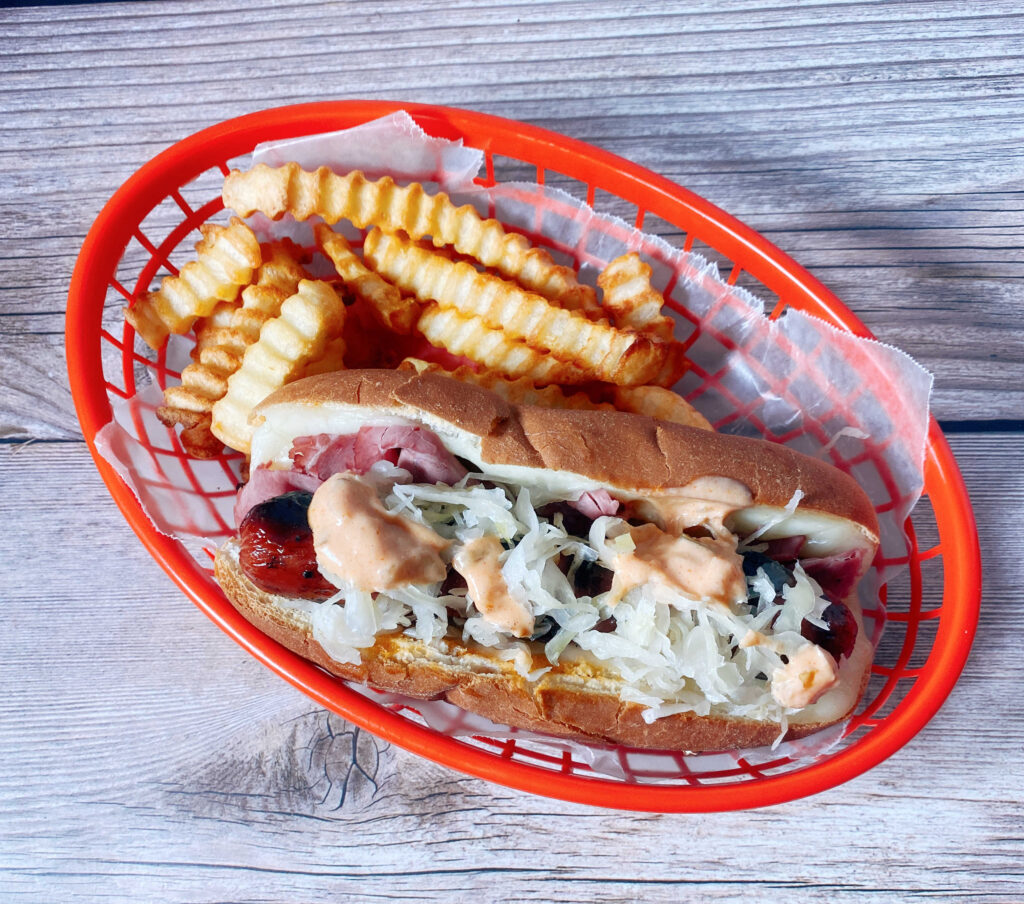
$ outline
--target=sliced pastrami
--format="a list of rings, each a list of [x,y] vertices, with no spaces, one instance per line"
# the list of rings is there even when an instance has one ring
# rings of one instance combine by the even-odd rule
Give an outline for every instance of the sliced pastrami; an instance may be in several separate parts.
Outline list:
[[[411,473],[415,482],[454,484],[467,475],[467,470],[443,444],[434,432],[418,427],[391,426],[383,428],[381,434],[373,436],[383,457],[392,450],[399,450],[397,465]],[[359,432],[380,430],[381,428],[364,428]]]
[[[775,561],[785,563],[791,563],[797,560],[806,538],[803,534],[797,536],[774,539],[767,542],[764,554]]]
[[[322,481],[318,477],[295,470],[279,470],[261,466],[251,471],[249,480],[241,489],[236,498],[234,509],[235,524],[240,526],[246,514],[255,506],[270,499],[294,491],[313,493]]]
[[[295,438],[290,454],[296,468],[325,480],[334,473],[349,471],[359,474],[366,473],[378,461],[387,461],[410,472],[415,482],[456,484],[468,472],[444,446],[434,433],[424,428],[400,425],[363,427],[355,434],[337,435],[323,434]]]
[[[867,550],[861,548],[825,557],[801,559],[801,563],[806,573],[816,581],[828,596],[838,599],[844,599],[852,592],[862,571]]]
[[[323,481],[332,474],[355,470],[355,443],[357,434],[335,435],[321,434],[298,437],[294,440],[289,455],[293,463],[293,470],[302,472]]]
[[[603,489],[583,492],[578,499],[569,501],[568,504],[575,508],[586,517],[592,520],[603,515],[611,516],[617,514],[621,504],[612,497],[608,491]]]
[[[294,440],[289,455],[293,463],[293,468],[280,470],[264,466],[256,468],[237,496],[234,509],[235,523],[239,526],[247,512],[254,506],[273,497],[295,490],[314,492],[321,483],[335,473],[350,472],[364,475],[376,462],[387,461],[409,472],[415,482],[455,484],[468,473],[433,432],[425,428],[400,425],[362,427],[357,433],[341,435],[323,434],[298,437]]]

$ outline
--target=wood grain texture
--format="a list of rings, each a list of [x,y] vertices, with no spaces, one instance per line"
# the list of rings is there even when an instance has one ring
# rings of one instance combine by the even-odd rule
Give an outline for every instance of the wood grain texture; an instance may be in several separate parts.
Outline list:
[[[1017,625],[1024,549],[1016,526],[1024,499],[1024,433],[981,432],[986,420],[1024,417],[1024,255],[1024,73],[1021,66],[1024,10],[1013,0],[986,2],[572,2],[416,0],[376,3],[269,0],[255,9],[186,0],[0,9],[0,449],[1,512],[10,535],[0,560],[0,899],[15,901],[579,901],[866,902],[1024,899],[1024,725]],[[883,339],[906,349],[937,375],[933,411],[967,431],[951,438],[975,505],[986,569],[985,603],[973,654],[947,705],[903,751],[849,784],[813,798],[750,813],[674,817],[603,811],[533,797],[456,774],[386,745],[312,705],[224,637],[172,586],[124,524],[81,443],[62,356],[67,283],[85,232],[105,201],[134,170],[173,141],[224,118],[279,104],[353,96],[457,105],[533,122],[619,153],[702,194],[759,230],[821,278]],[[680,243],[676,228],[650,218],[645,227]],[[119,301],[111,296],[104,322],[117,324]]]
[[[262,107],[305,100],[361,96],[459,105],[534,122],[622,154],[697,191],[760,230],[819,276],[883,338],[907,350],[937,374],[934,408],[941,418],[1020,418],[1024,406],[1024,343],[1015,324],[1020,307],[1024,122],[1019,115],[1024,84],[1018,59],[1024,14],[1012,0],[984,3],[600,3],[566,2],[474,4],[443,2],[381,4],[272,2],[243,18],[216,2],[87,5],[0,10],[0,103],[6,129],[0,164],[8,176],[0,185],[0,341],[5,351],[32,336],[45,336],[36,365],[23,377],[19,358],[0,358],[0,432],[7,435],[75,436],[77,427],[66,395],[37,411],[25,382],[39,370],[60,373],[59,337],[68,275],[84,233],[105,199],[146,159],[197,128]],[[19,418],[29,412],[34,424],[20,432]],[[672,227],[651,221],[647,228],[672,234]]]
[[[575,901],[786,900],[814,902],[972,899],[992,902],[1013,900],[1024,883],[1024,773],[1016,767],[1024,740],[1024,677],[1015,663],[1019,644],[1007,621],[1016,617],[1024,551],[1019,535],[1003,529],[1024,503],[1024,483],[1005,479],[1024,455],[1024,440],[1018,434],[953,439],[979,516],[983,556],[992,563],[978,636],[964,675],[943,710],[906,748],[865,776],[813,798],[750,813],[663,816],[604,811],[533,797],[462,776],[387,745],[319,710],[237,648],[173,588],[118,516],[80,442],[0,446],[1,515],[21,533],[17,556],[0,559],[0,586],[9,608],[0,648],[6,679],[0,706],[0,898],[13,901],[86,900],[292,901],[299,900]]]

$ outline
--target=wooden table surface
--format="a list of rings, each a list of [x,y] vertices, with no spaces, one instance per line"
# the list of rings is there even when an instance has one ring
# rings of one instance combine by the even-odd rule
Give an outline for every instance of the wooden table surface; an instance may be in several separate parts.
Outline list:
[[[254,6],[208,2],[110,3],[0,10],[0,468],[5,553],[0,556],[0,899],[7,901],[683,901],[1024,901],[1024,669],[1021,664],[1024,347],[1021,327],[1024,268],[1024,11],[1018,2],[570,2],[449,0],[372,3],[269,2]],[[80,245],[101,205],[136,168],[177,139],[227,117],[286,103],[353,96],[457,105],[535,123],[613,151],[693,189],[763,233],[821,278],[885,341],[905,349],[936,375],[932,409],[946,430],[973,499],[985,565],[985,595],[976,641],[963,675],[941,712],[903,749],[864,776],[811,798],[752,812],[668,816],[606,811],[534,797],[456,774],[351,729],[261,667],[201,615],[152,560],[117,512],[83,443],[68,389],[62,346],[67,285]]]

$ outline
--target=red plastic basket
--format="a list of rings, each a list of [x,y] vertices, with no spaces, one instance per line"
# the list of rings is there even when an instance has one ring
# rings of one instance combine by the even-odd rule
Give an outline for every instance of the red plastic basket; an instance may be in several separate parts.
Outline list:
[[[696,195],[628,161],[575,140],[525,124],[452,108],[373,101],[343,101],[283,107],[230,120],[184,139],[146,164],[124,184],[98,215],[79,256],[69,292],[66,338],[71,387],[83,432],[103,479],[129,523],[167,573],[213,621],[256,657],[322,705],[387,740],[437,762],[501,784],[547,796],[607,807],[667,812],[708,811],[759,807],[815,793],[850,779],[885,759],[912,738],[940,707],[964,667],[977,621],[981,586],[980,556],[973,515],[961,476],[939,428],[932,419],[927,443],[924,496],[907,528],[911,548],[906,579],[888,587],[888,630],[876,655],[870,687],[841,744],[827,754],[806,762],[783,756],[735,757],[719,767],[678,754],[648,755],[623,749],[613,751],[625,778],[602,776],[568,752],[558,753],[520,738],[454,738],[429,729],[407,706],[385,706],[338,681],[261,634],[236,613],[204,570],[180,544],[157,531],[130,490],[96,449],[95,435],[112,417],[111,401],[135,394],[135,369],[142,364],[168,376],[162,352],[155,363],[136,355],[128,326],[103,327],[104,308],[113,300],[126,303],[147,289],[169,255],[196,227],[223,209],[218,188],[203,188],[203,175],[228,173],[230,159],[250,153],[257,143],[349,128],[403,108],[432,136],[461,140],[485,152],[486,184],[492,184],[504,160],[535,168],[538,183],[554,172],[585,184],[588,204],[599,191],[635,207],[637,227],[654,216],[685,233],[684,249],[701,242],[733,268],[727,280],[779,298],[773,318],[787,306],[806,311],[859,336],[871,335],[861,322],[805,270],[755,232]],[[171,206],[170,229],[161,241],[152,241],[142,227],[153,212]]]

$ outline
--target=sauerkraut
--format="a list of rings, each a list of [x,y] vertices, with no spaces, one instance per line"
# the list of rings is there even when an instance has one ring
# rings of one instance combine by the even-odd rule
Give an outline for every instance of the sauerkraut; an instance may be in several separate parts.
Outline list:
[[[625,682],[622,699],[643,705],[647,721],[682,712],[713,713],[783,722],[795,710],[784,707],[772,696],[772,675],[810,643],[800,633],[804,619],[825,628],[821,615],[830,602],[797,562],[791,570],[792,581],[780,587],[760,568],[746,578],[747,596],[724,605],[719,601],[666,593],[664,587],[643,584],[618,595],[606,588],[589,594],[581,589],[581,569],[614,568],[616,557],[631,550],[630,523],[618,516],[603,515],[592,520],[586,537],[571,533],[560,510],[539,515],[538,508],[569,501],[471,473],[454,485],[412,483],[409,473],[382,461],[367,476],[376,486],[387,511],[421,522],[452,542],[447,560],[461,543],[489,534],[502,541],[501,573],[511,596],[533,614],[536,630],[528,642],[510,635],[479,613],[464,589],[446,590],[447,581],[373,593],[343,587],[335,597],[313,608],[313,634],[335,660],[358,663],[360,649],[371,646],[379,633],[401,630],[425,643],[438,645],[453,632],[494,651],[528,681],[536,681],[566,657],[583,658],[606,667]],[[737,547],[737,540],[718,526],[714,541]]]

